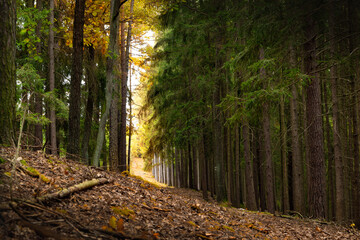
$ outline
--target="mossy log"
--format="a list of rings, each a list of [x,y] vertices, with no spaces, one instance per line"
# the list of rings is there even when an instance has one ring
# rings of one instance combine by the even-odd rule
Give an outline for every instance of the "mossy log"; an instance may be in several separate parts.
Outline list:
[[[36,169],[23,164],[24,165],[20,165],[20,169],[24,171],[26,173],[32,177],[36,177],[40,178],[43,182],[48,183],[52,182],[51,181],[51,179],[42,174]]]
[[[72,193],[88,189],[95,186],[112,182],[113,181],[105,178],[100,178],[98,179],[94,179],[83,182],[72,186],[66,189],[53,193],[47,194],[43,196],[38,197],[36,200],[39,202],[47,201],[50,200],[54,199],[63,198],[71,194]]]

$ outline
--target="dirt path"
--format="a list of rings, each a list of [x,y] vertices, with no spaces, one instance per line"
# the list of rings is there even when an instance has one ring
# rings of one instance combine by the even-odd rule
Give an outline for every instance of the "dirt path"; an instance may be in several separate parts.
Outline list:
[[[145,180],[149,182],[157,185],[163,187],[167,187],[167,185],[156,181],[154,177],[151,172],[147,172],[143,170],[144,168],[144,162],[142,158],[132,158],[131,161],[131,165],[130,170],[132,175],[138,176]]]

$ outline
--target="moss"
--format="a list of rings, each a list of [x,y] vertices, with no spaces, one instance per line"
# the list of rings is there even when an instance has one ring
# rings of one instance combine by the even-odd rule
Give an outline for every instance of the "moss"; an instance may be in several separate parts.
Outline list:
[[[187,223],[195,227],[197,227],[199,226],[192,221],[187,221]]]
[[[20,163],[25,166],[29,166],[28,165],[26,161],[22,159],[21,161],[20,159]]]
[[[139,180],[144,181],[142,182],[145,182],[140,184],[141,187],[148,189],[150,189],[150,187],[148,187],[144,184],[145,183],[150,184],[152,186],[156,188],[162,188],[162,186],[157,184],[158,183],[147,181],[149,180],[146,180],[139,176],[129,174],[131,175],[128,175]]]
[[[42,181],[46,183],[50,183],[51,180],[47,177],[44,175],[40,173],[39,172],[39,171],[32,167],[28,167],[30,166],[26,167],[26,172],[27,170],[28,174],[34,177],[39,177]]]
[[[128,217],[135,214],[136,213],[132,210],[126,207],[122,208],[118,207],[111,207],[112,211],[116,214],[123,216]]]
[[[40,174],[37,170],[31,167],[27,167],[26,170],[31,174],[35,176],[39,176]]]
[[[4,160],[1,156],[0,159],[0,164],[6,163],[5,162],[5,158]]]
[[[228,201],[224,201],[219,204],[219,205],[223,207],[231,207],[231,205]]]
[[[56,208],[56,211],[62,214],[66,214],[67,216],[68,212],[66,210],[58,208]]]
[[[222,228],[230,231],[234,232],[236,231],[232,228],[228,226],[224,225],[222,225]]]
[[[44,182],[46,183],[50,183],[51,180],[44,175],[43,174],[39,174],[39,178]]]

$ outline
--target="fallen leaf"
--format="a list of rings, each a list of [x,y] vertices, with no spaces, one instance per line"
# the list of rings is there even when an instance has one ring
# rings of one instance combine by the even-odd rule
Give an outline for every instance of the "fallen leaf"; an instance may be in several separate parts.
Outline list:
[[[117,222],[116,224],[117,220],[114,216],[111,216],[109,221],[109,225],[113,228],[112,229],[116,230],[117,228]]]
[[[115,229],[119,232],[122,232],[124,229],[123,222],[124,222],[122,218],[120,218],[116,223],[117,228]]]

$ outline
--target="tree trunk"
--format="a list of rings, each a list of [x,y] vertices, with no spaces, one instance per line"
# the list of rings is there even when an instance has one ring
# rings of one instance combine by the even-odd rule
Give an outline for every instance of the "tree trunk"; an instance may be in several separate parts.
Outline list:
[[[305,55],[304,58],[305,71],[310,77],[308,86],[306,88],[306,103],[307,137],[307,142],[309,150],[308,162],[309,170],[309,182],[308,186],[309,190],[309,206],[310,216],[318,218],[326,218],[325,203],[326,200],[325,195],[325,167],[324,160],[323,135],[321,105],[321,101],[320,80],[318,74],[313,75],[316,68],[316,24],[312,17],[313,16],[307,16],[305,20],[305,30],[306,42],[304,45],[304,51]]]
[[[110,56],[107,58],[106,83],[106,104],[105,111],[102,116],[100,122],[96,146],[93,158],[93,165],[98,167],[100,155],[103,145],[105,133],[105,129],[106,121],[108,117],[112,100],[112,94],[114,86],[114,81],[116,81],[116,74],[114,69],[118,64],[117,56],[119,51],[118,48],[119,23],[119,10],[121,6],[126,1],[120,2],[121,1],[111,0],[110,28],[110,32],[108,52]]]
[[[109,117],[109,155],[110,169],[113,171],[118,171],[119,169],[119,148],[118,144],[119,144],[118,138],[119,128],[118,130],[119,124],[119,89],[120,89],[118,76],[114,76],[114,79],[112,83],[113,85],[113,97],[112,97],[110,110]],[[114,63],[113,68],[116,69],[118,68],[116,63]],[[118,37],[117,35],[116,37],[117,39],[114,41],[118,42]],[[120,170],[121,173],[124,170]],[[117,70],[114,71],[117,72]]]
[[[131,151],[131,146],[132,128],[133,130],[132,121],[132,97],[131,80],[131,62],[130,64],[129,81],[129,130],[128,147],[128,156],[127,163],[128,171],[130,171],[130,167]],[[170,165],[173,166],[173,164]]]
[[[358,101],[359,101],[358,93],[359,89],[359,83],[360,65],[357,58],[352,57],[350,63],[351,68],[353,71],[351,79],[351,89],[352,101],[351,101],[353,109],[352,111],[353,129],[353,156],[354,160],[351,164],[352,173],[352,180],[351,184],[352,188],[352,211],[356,226],[360,226],[360,208],[359,204],[360,200],[360,168],[359,164],[360,160],[359,149],[359,107]],[[359,32],[359,28],[357,23],[359,20],[359,10],[357,1],[353,0],[348,0],[348,4],[349,24],[349,56],[351,56],[357,48],[359,44],[359,39],[358,35],[354,34]],[[335,165],[336,171],[337,169]]]
[[[89,163],[89,143],[91,135],[92,124],[94,108],[94,104],[96,96],[96,90],[97,90],[95,81],[95,75],[94,77],[95,71],[95,53],[94,49],[92,45],[91,44],[88,48],[88,58],[86,70],[87,80],[87,87],[88,93],[86,107],[84,126],[84,132],[82,142],[82,159],[83,157],[85,163]]]
[[[287,213],[290,209],[289,195],[288,176],[288,172],[287,151],[286,152],[287,145],[287,129],[285,121],[285,107],[284,98],[282,95],[280,98],[280,132],[281,148],[282,170],[282,208],[284,213]]]
[[[227,163],[227,192],[228,204],[231,205],[232,205],[233,187],[233,173],[232,175],[233,168],[232,164],[231,147],[231,139],[230,126],[228,126],[225,128],[226,134],[226,147],[227,155],[226,153]]]
[[[199,139],[199,152],[200,170],[201,187],[203,198],[206,200],[208,200],[207,179],[207,172],[206,163],[205,150],[204,141],[204,137],[203,133],[201,133]]]
[[[181,187],[181,174],[180,157],[180,152],[176,146],[175,148],[175,186],[177,187]]]
[[[262,104],[262,114],[263,120],[262,118],[263,138],[263,147],[265,163],[266,185],[266,209],[271,213],[275,213],[275,202],[274,185],[273,168],[271,148],[270,122],[270,106],[269,102],[265,100]],[[265,69],[261,68],[260,71],[260,75],[263,80],[265,80]],[[260,51],[260,60],[264,60],[264,50],[261,46]]]
[[[36,150],[41,150],[43,145],[43,125],[41,124],[35,124],[34,129],[34,135],[35,137],[34,146],[33,150],[38,151]],[[40,116],[44,115],[43,114],[43,100],[41,96],[37,95],[35,97],[35,113],[36,113]],[[41,31],[42,23],[40,20],[37,25],[35,30],[36,32],[36,36],[40,39],[41,39]],[[36,44],[36,54],[40,56],[41,56],[42,52],[42,42],[40,41]],[[36,8],[39,12],[43,10],[43,4],[42,0],[37,0],[36,3]],[[40,76],[43,76],[43,72],[39,69],[38,68],[38,72]]]
[[[67,158],[77,159],[77,155],[79,154],[80,130],[80,114],[81,92],[81,85],[83,65],[83,34],[84,20],[85,4],[85,0],[76,0],[75,5],[74,23],[73,38],[73,57],[71,77],[69,109],[69,123],[67,153]]]
[[[253,169],[251,158],[250,145],[249,130],[249,126],[246,120],[244,120],[242,128],[242,134],[244,143],[244,151],[245,167],[246,197],[246,205],[247,209],[251,210],[255,210],[257,209],[257,205],[255,195],[255,191],[253,175]]]
[[[234,207],[240,208],[241,198],[241,192],[242,190],[240,176],[241,178],[240,170],[241,172],[240,165],[240,143],[239,128],[238,124],[235,124],[234,130],[235,132],[235,196]]]
[[[49,90],[54,92],[55,86],[55,67],[54,44],[54,29],[53,31],[54,25],[54,0],[49,1],[50,8],[50,12],[49,19],[50,23],[49,30]],[[50,140],[51,152],[53,155],[57,155],[56,128],[56,120],[55,109],[51,107],[50,112]],[[83,1],[83,6],[79,6],[79,14],[83,14],[78,17],[83,18],[85,5],[85,1]],[[73,64],[82,64],[82,58],[80,62],[74,60]],[[80,44],[76,46],[83,48],[82,47],[82,39]],[[75,44],[74,47],[74,54],[77,53],[75,49]],[[82,25],[81,28],[77,29],[82,32]],[[82,34],[78,36],[82,38]],[[81,50],[81,58],[82,56],[82,48]],[[76,100],[80,101],[80,97]],[[69,120],[69,124],[73,124]],[[75,21],[74,23],[74,30],[75,28]],[[80,121],[80,116],[78,118]],[[80,108],[79,113],[80,115]],[[76,32],[74,35],[75,36]],[[80,77],[81,79],[81,74]]]
[[[15,109],[16,101],[15,97],[16,91],[16,72],[15,65],[16,43],[16,0],[0,0],[0,63],[0,114],[0,144],[12,145],[14,142],[14,135]]]
[[[122,20],[121,27],[121,84],[121,110],[120,117],[121,115],[120,128],[119,144],[120,164],[120,171],[126,170],[126,129],[127,115],[126,111],[127,93],[127,82],[128,74],[129,58],[129,54],[131,39],[132,19],[132,15],[134,4],[134,0],[131,0],[130,13],[130,17],[127,35],[126,44],[125,48],[125,24]],[[124,10],[121,11],[124,13]],[[124,16],[124,14],[121,15]]]
[[[214,99],[215,114],[214,119],[214,156],[215,179],[216,201],[220,202],[224,200],[226,196],[224,179],[223,158],[223,145],[221,117],[221,109],[216,105],[220,104],[220,79],[217,82]]]
[[[304,190],[303,175],[303,170],[302,157],[300,145],[299,129],[298,110],[298,94],[296,84],[292,84],[291,87],[290,112],[291,124],[291,138],[292,160],[292,184],[293,202],[293,206],[294,210],[300,213],[304,213],[304,195],[303,188]],[[295,56],[295,51],[291,45],[290,54],[290,62],[292,67],[296,67]],[[296,81],[296,79],[293,80]]]
[[[188,143],[188,152],[187,150],[188,168],[187,174],[188,178],[188,187],[192,189],[194,189],[194,184],[193,186],[194,180],[193,182],[194,177],[193,164],[193,159],[194,161],[192,154],[192,148],[189,142]]]

